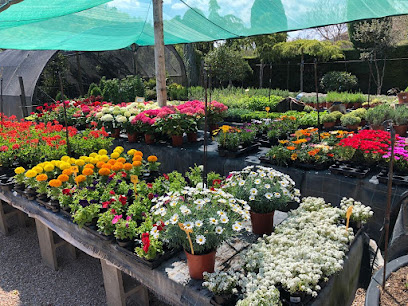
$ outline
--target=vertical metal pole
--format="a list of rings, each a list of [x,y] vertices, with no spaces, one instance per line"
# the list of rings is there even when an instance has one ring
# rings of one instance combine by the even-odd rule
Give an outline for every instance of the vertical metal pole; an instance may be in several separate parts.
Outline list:
[[[204,134],[204,138],[203,159],[203,185],[207,185],[207,175],[208,171],[207,164],[207,146],[208,141],[207,137],[208,137],[207,133],[208,129],[208,105],[207,84],[207,71],[205,65],[204,67],[204,62],[202,62],[203,72],[204,82],[204,86],[205,92],[204,90],[205,109],[205,113]]]
[[[21,93],[20,97],[22,110],[23,117],[27,117],[28,116],[28,112],[26,103],[26,99],[24,86],[23,79],[20,75],[19,78],[18,76],[21,92]]]
[[[65,99],[64,97],[63,84],[61,74],[59,71],[58,73],[60,85],[61,97],[63,105],[64,115],[64,119],[66,134],[67,151],[67,155],[71,157],[71,153],[69,140],[69,136],[67,120],[66,109]]]
[[[371,61],[371,56],[370,59],[368,63],[369,67],[369,75],[368,90],[368,107],[370,107],[370,99],[371,83],[372,72]]]
[[[0,80],[0,105],[1,121],[2,126],[4,122],[4,117],[3,100],[3,79],[1,75]]]
[[[270,104],[271,89],[272,79],[272,64],[270,64],[269,67],[269,90],[268,97],[269,95],[269,100],[268,100]]]
[[[209,83],[209,100],[211,104],[212,98],[212,79],[211,68],[210,66],[208,71]]]
[[[289,90],[289,86],[290,70],[290,61],[288,61],[287,66],[287,76],[286,80],[287,84],[286,89]]]
[[[260,67],[259,82],[260,83],[259,88],[263,88],[263,74],[264,66],[263,61],[261,58]]]
[[[303,51],[302,51],[300,67],[300,92],[303,92],[303,82],[304,66],[304,56]]]
[[[82,73],[81,68],[79,54],[77,50],[76,53],[76,58],[78,74],[78,87],[79,85],[80,96],[83,96],[84,92],[82,81]]]
[[[318,137],[320,142],[320,108],[319,99],[318,86],[317,69],[317,60],[315,57],[314,64],[314,73],[315,81],[316,99],[316,104],[317,104],[316,108],[318,116]]]
[[[389,165],[388,179],[387,188],[387,203],[385,215],[385,235],[384,256],[383,279],[382,288],[385,289],[386,271],[387,262],[388,258],[388,252],[389,230],[390,217],[391,205],[392,189],[393,171],[394,157],[395,135],[395,131],[392,125],[392,120],[388,120],[384,123],[384,127],[386,127],[386,130],[389,130],[391,134],[391,155]]]

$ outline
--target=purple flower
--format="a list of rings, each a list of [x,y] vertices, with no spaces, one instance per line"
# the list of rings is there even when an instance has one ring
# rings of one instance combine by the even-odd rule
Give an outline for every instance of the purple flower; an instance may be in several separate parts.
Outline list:
[[[79,204],[83,207],[85,207],[89,206],[89,202],[86,200],[79,200]]]
[[[90,200],[90,202],[91,204],[95,204],[100,203],[96,200]]]
[[[125,226],[126,226],[127,229],[129,226],[129,224],[127,222]]]
[[[127,196],[128,198],[132,196],[133,194],[133,190],[131,189],[129,189],[127,193]]]

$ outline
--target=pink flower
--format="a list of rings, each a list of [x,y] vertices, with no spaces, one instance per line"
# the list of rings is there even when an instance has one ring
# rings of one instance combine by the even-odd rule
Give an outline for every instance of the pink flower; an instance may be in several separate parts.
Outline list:
[[[122,215],[117,215],[113,218],[112,223],[112,224],[116,224],[122,217]]]

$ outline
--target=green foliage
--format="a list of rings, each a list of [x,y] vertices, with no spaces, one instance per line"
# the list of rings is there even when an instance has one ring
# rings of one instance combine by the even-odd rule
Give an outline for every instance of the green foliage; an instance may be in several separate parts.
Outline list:
[[[115,224],[115,228],[114,232],[115,238],[122,240],[133,239],[136,235],[136,230],[137,224],[136,222],[132,220],[128,220],[121,218]]]
[[[102,233],[107,236],[113,234],[115,227],[112,223],[113,217],[114,219],[114,214],[112,214],[110,210],[107,211],[99,215],[99,218],[97,222],[98,231]]]
[[[366,115],[366,119],[370,124],[377,125],[382,125],[382,123],[386,120],[391,119],[393,115],[393,111],[392,110],[388,104],[382,104],[368,110],[367,111]]]
[[[251,97],[248,102],[248,107],[250,110],[259,111],[265,111],[266,107],[270,107],[270,111],[275,111],[278,104],[282,99],[282,97],[276,96],[271,95],[270,97],[263,97],[259,96]]]
[[[404,105],[403,105],[396,107],[395,110],[394,109],[392,117],[394,124],[399,125],[401,125],[408,124],[408,108]]]
[[[335,122],[337,120],[336,116],[331,113],[328,113],[324,114],[321,118],[321,122],[324,123]]]
[[[356,88],[358,83],[357,77],[348,72],[342,71],[330,71],[323,76],[321,80],[320,85],[325,91],[350,91]]]
[[[275,55],[273,47],[278,43],[285,42],[286,42],[287,38],[287,33],[275,33],[277,34],[262,35],[256,36],[249,38],[251,42],[255,44],[256,48],[256,52],[259,57],[265,62],[269,63],[274,61],[273,60],[275,59]]]
[[[101,79],[99,86],[102,92],[102,96],[103,96],[105,100],[115,103],[134,101],[137,96],[141,97],[145,97],[145,89],[140,77],[136,76],[129,76],[122,79],[115,79],[107,80],[104,78]],[[96,88],[94,86],[93,90]]]
[[[172,83],[172,84],[168,86],[168,94],[169,100],[181,100],[183,101],[188,100],[188,95],[187,88],[181,85],[176,83]]]
[[[205,58],[205,61],[211,68],[213,74],[222,82],[230,82],[238,80],[243,80],[246,74],[252,72],[252,70],[249,65],[247,61],[243,59],[239,53],[225,46],[221,46],[208,53]]]
[[[353,103],[362,103],[366,101],[367,101],[367,96],[361,93],[355,93],[341,92],[331,91],[333,92],[328,92],[326,96],[326,102],[332,102]]]
[[[344,126],[350,126],[358,124],[361,122],[361,118],[352,115],[352,114],[349,114],[342,116],[340,120],[341,120],[341,124]]]
[[[367,110],[364,108],[359,108],[355,110],[350,113],[352,115],[358,117],[362,119],[365,119],[366,114]]]
[[[267,152],[266,156],[275,164],[279,166],[288,166],[289,160],[290,162],[291,153],[290,151],[285,148],[287,147],[281,146],[274,146]]]
[[[90,92],[90,96],[95,96],[93,97],[102,96],[102,92],[100,88],[97,86],[95,86]]]
[[[344,115],[339,111],[332,111],[334,112],[330,112],[332,113],[330,114],[334,116],[336,120],[340,120],[340,118]],[[364,107],[363,109],[365,110]]]
[[[98,204],[92,204],[85,207],[79,206],[75,213],[73,215],[73,221],[78,224],[79,227],[82,227],[86,223],[90,223],[93,219],[97,217],[101,206]]]

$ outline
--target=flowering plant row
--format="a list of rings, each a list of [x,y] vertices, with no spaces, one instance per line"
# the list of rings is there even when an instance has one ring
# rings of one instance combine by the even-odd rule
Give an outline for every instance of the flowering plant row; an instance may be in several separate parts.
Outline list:
[[[0,126],[0,164],[4,167],[9,167],[13,164],[25,166],[32,166],[44,159],[55,159],[67,154],[67,148],[65,128],[61,125],[53,122],[43,123],[35,123],[30,121],[18,120],[14,116],[5,118],[4,122]],[[70,138],[70,144],[71,150],[80,156],[89,154],[95,150],[111,145],[111,140],[107,138],[108,134],[103,129],[99,130],[86,130],[80,134],[75,127],[68,127],[68,134]]]
[[[321,198],[308,197],[303,199],[298,209],[289,213],[288,219],[278,226],[273,234],[259,239],[257,243],[252,245],[247,252],[241,255],[241,262],[235,267],[226,272],[218,272],[204,275],[206,280],[203,285],[218,294],[225,293],[240,294],[241,299],[237,305],[251,305],[260,301],[274,301],[271,305],[280,305],[278,285],[291,294],[302,292],[315,297],[321,288],[322,283],[326,282],[330,276],[341,270],[343,266],[343,260],[350,244],[354,237],[352,228],[347,228],[340,223],[350,204],[356,204],[353,199],[343,199],[341,208],[335,208],[328,204]],[[366,208],[364,215],[371,215]],[[356,205],[361,207],[361,203]]]

